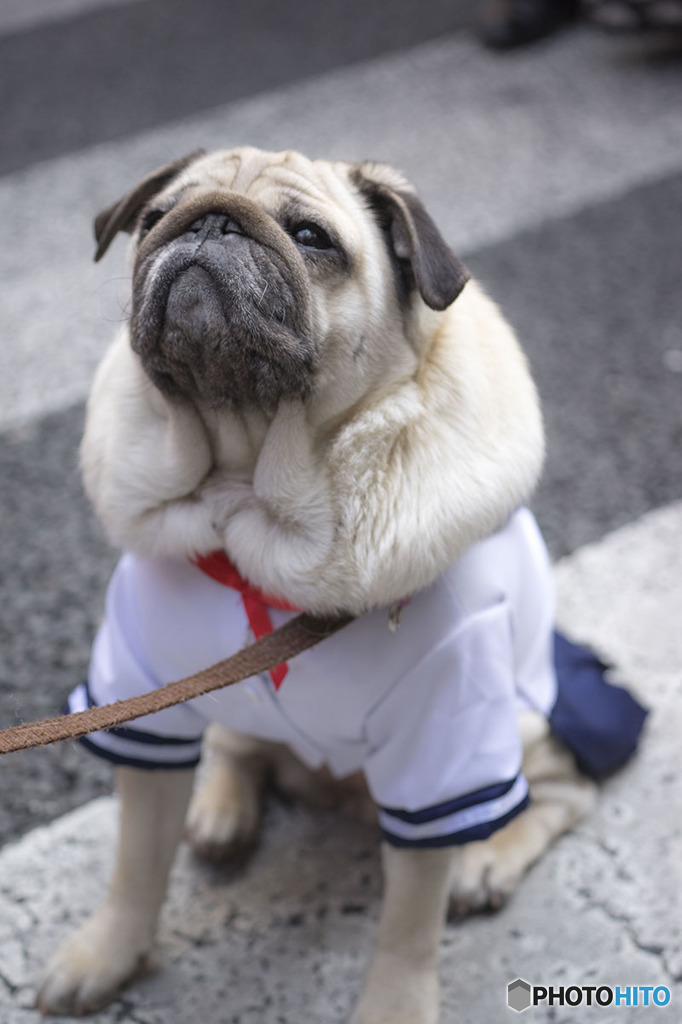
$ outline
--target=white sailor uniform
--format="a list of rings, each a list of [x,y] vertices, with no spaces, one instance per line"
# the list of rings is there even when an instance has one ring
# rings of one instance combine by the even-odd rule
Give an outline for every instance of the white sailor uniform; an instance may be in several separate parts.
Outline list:
[[[199,759],[201,734],[208,722],[217,721],[237,731],[288,744],[309,767],[327,765],[337,777],[362,769],[379,810],[384,837],[396,845],[443,846],[484,838],[527,806],[528,786],[520,770],[522,754],[517,712],[530,708],[560,720],[557,730],[571,744],[590,770],[590,753],[597,755],[593,775],[610,770],[632,753],[645,713],[627,693],[602,681],[602,666],[588,651],[555,639],[552,573],[546,549],[531,512],[520,508],[501,531],[474,546],[429,587],[412,596],[394,633],[388,627],[387,608],[372,611],[289,663],[288,672],[279,690],[267,673],[139,720],[126,727],[93,734],[82,741],[94,752],[115,762],[147,768],[192,767]],[[215,581],[190,562],[140,558],[126,553],[120,561],[109,586],[105,619],[95,640],[88,682],[72,692],[68,707],[73,712],[143,693],[223,660],[246,643],[249,626],[240,593]],[[604,722],[585,738],[585,709],[590,720],[595,683],[607,696]],[[559,673],[578,680],[578,711],[560,693],[555,664],[562,660],[570,666]],[[271,608],[273,625],[280,625],[295,613]],[[580,692],[580,672],[590,677],[587,695]]]

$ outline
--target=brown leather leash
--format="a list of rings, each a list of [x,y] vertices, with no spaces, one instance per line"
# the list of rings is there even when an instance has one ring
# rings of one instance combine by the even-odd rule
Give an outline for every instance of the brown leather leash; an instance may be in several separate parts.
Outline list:
[[[249,646],[204,670],[145,694],[83,711],[19,725],[0,731],[0,755],[80,737],[92,732],[111,728],[233,684],[279,665],[322,641],[353,621],[354,616],[317,617],[304,612]]]

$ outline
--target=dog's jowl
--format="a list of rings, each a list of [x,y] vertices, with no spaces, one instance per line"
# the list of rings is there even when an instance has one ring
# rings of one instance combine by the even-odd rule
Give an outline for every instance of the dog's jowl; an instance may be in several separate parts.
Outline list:
[[[99,259],[119,231],[131,233],[132,302],[130,319],[104,357],[92,388],[81,455],[85,486],[109,537],[123,552],[108,589],[105,619],[95,640],[88,680],[70,695],[72,711],[146,692],[217,662],[300,610],[354,615],[346,628],[270,673],[83,741],[94,753],[115,763],[122,818],[117,863],[104,904],[54,955],[39,989],[38,1006],[46,1013],[84,1013],[105,1005],[131,977],[152,948],[168,875],[183,830],[200,853],[218,859],[245,852],[257,840],[267,779],[273,773],[313,800],[346,802],[379,823],[386,886],[373,957],[359,985],[351,1024],[434,1024],[439,1019],[438,950],[447,905],[460,913],[500,904],[549,843],[591,808],[597,779],[625,761],[634,747],[645,714],[625,691],[607,685],[598,659],[554,633],[551,570],[543,541],[527,507],[543,462],[543,430],[537,395],[517,340],[497,308],[447,246],[410,184],[391,166],[310,161],[296,152],[271,154],[247,148],[186,157],[151,174],[95,220]],[[192,797],[192,780],[205,731],[205,772]]]

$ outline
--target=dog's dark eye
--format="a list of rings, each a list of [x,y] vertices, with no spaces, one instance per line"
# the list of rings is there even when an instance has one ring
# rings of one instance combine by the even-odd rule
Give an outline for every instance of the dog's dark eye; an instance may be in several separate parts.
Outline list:
[[[290,233],[296,243],[307,248],[322,250],[333,248],[333,243],[327,234],[323,229],[311,222],[306,221],[292,225],[290,229]]]
[[[145,213],[141,220],[140,229],[140,237],[142,237],[150,231],[160,219],[164,216],[166,211],[159,209],[152,209]]]

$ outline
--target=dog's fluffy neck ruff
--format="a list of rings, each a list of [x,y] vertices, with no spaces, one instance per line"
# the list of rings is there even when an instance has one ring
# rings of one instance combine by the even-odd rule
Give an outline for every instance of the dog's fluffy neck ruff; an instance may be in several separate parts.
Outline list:
[[[90,405],[82,456],[86,487],[113,541],[145,556],[187,557],[222,547],[244,577],[268,593],[315,612],[344,610],[355,613],[395,601],[429,584],[475,542],[496,531],[518,505],[528,500],[538,478],[543,460],[543,431],[537,396],[525,360],[508,325],[474,281],[469,283],[456,303],[443,313],[424,312],[438,327],[421,333],[430,338],[428,350],[416,358],[417,372],[389,379],[333,422],[300,403],[281,403],[274,415],[246,409],[224,417],[167,404],[145,378],[124,336],[113,346],[99,371]]]

